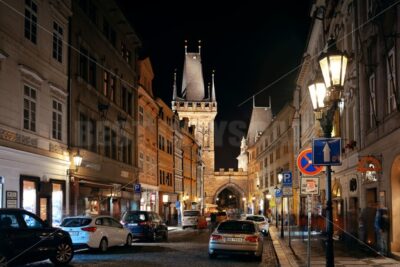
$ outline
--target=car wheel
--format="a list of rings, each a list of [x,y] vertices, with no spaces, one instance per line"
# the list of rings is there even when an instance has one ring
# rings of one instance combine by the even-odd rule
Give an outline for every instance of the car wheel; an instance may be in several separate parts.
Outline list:
[[[62,242],[56,247],[55,254],[54,256],[50,258],[51,262],[52,262],[56,265],[65,265],[69,263],[72,259],[74,254],[74,252],[73,248],[71,244],[67,242]]]
[[[155,230],[152,232],[152,236],[151,239],[154,243],[157,239],[157,234]]]
[[[0,254],[0,266],[5,267],[7,266],[7,259],[5,255],[1,253]]]
[[[215,253],[210,253],[208,254],[210,259],[215,259],[217,256],[217,254]]]
[[[127,238],[126,239],[126,246],[131,246],[132,244],[132,238],[131,234],[128,234]]]
[[[163,239],[164,241],[168,241],[168,231],[165,231],[163,235]]]
[[[103,238],[100,243],[99,248],[100,251],[103,252],[103,253],[107,251],[108,247],[108,242],[106,238]]]

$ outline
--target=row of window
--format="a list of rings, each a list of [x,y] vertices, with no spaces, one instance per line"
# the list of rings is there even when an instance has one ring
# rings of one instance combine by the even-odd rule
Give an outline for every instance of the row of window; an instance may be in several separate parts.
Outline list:
[[[122,135],[118,137],[117,132],[107,126],[104,126],[102,136],[104,148],[103,151],[104,156],[117,160],[121,161],[128,164],[132,164],[132,157],[133,143],[131,142],[133,141]],[[96,153],[100,152],[98,150],[97,133],[96,120],[89,118],[84,114],[80,112],[79,121],[80,125],[79,130],[79,146],[86,149]]]
[[[159,173],[159,184],[161,185],[165,185],[172,186],[172,173],[167,172],[163,170],[160,170]]]
[[[97,61],[94,55],[89,52],[84,46],[80,46],[79,65],[79,75],[83,80],[96,89],[97,89]],[[118,104],[116,96],[117,94],[117,77],[106,70],[104,70],[102,80],[102,94],[108,98],[113,102]],[[121,85],[121,90],[120,105],[123,110],[127,113],[132,116],[133,114],[133,94],[131,90]]]
[[[158,138],[158,146],[159,150],[166,151],[167,153],[172,155],[173,151],[173,145],[172,141],[168,140],[167,140],[161,135],[159,135]],[[165,142],[167,146],[167,150],[165,150]]]
[[[24,85],[24,90],[23,109],[24,107],[23,116],[23,128],[30,131],[35,132],[37,131],[37,115],[36,117],[37,111],[37,89],[27,85]],[[62,103],[57,100],[53,99],[52,102],[52,138],[62,141],[62,134],[63,112],[63,107]]]
[[[79,6],[83,12],[87,15],[90,21],[97,26],[99,26],[99,21],[96,4],[94,0],[79,0]],[[117,33],[115,30],[105,17],[103,15],[102,20],[102,26],[101,30],[104,36],[110,43],[114,48],[117,48]],[[120,52],[123,59],[129,64],[131,63],[132,55],[131,51],[128,49],[126,44],[122,40],[121,42]]]
[[[38,7],[36,1],[32,0],[25,0],[24,33],[25,38],[31,41],[33,44],[37,44],[38,28]],[[64,36],[63,28],[55,20],[53,23],[52,48],[52,57],[59,62],[62,63],[63,59],[63,34]]]

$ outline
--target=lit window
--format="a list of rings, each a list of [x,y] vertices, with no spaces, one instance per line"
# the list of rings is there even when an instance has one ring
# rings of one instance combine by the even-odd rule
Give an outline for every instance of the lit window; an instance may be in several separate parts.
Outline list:
[[[54,226],[58,226],[61,224],[63,213],[63,194],[62,185],[57,183],[53,183],[52,186],[52,225]]]
[[[28,180],[23,180],[23,183],[22,208],[33,213],[36,213],[37,209],[36,208],[37,197],[36,182]]]

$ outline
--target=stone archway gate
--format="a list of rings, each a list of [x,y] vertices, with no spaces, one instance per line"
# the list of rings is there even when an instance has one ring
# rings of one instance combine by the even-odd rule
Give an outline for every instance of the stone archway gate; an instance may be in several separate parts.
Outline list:
[[[221,169],[217,172],[214,172],[213,175],[208,175],[205,179],[204,190],[205,188],[205,203],[212,204],[216,204],[216,199],[219,193],[226,188],[235,190],[243,197],[248,197],[248,173],[244,171],[234,171],[232,168],[227,171],[225,169]]]

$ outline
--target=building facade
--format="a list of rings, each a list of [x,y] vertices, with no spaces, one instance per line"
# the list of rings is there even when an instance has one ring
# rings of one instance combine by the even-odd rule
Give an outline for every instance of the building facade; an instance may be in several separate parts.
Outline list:
[[[23,208],[39,215],[42,219],[47,220],[54,225],[60,224],[62,217],[70,212],[68,204],[70,186],[67,174],[70,164],[68,144],[67,119],[68,105],[68,61],[67,50],[69,19],[71,15],[71,1],[42,1],[29,0],[25,1],[6,1],[1,4],[0,15],[0,80],[0,147],[0,207]]]
[[[158,122],[159,106],[154,98],[152,87],[152,83],[154,76],[151,65],[150,59],[148,58],[139,61],[139,73],[138,96],[138,117],[137,121],[138,133],[138,156],[139,182],[141,189],[140,206],[140,210],[154,211],[158,212],[159,208],[159,203],[158,168],[158,135],[157,128]]]
[[[298,88],[294,91],[294,104],[296,108],[293,132],[300,143],[294,145],[295,154],[310,146],[312,138],[322,136],[318,121],[314,116],[307,87],[318,74],[319,68],[317,59],[329,36],[336,38],[338,49],[346,52],[349,57],[342,97],[335,115],[332,136],[342,138],[342,165],[333,168],[332,183],[332,191],[334,235],[349,242],[357,242],[354,237],[368,245],[379,249],[384,253],[399,253],[400,232],[395,222],[399,218],[397,194],[400,190],[398,179],[399,152],[396,144],[399,134],[399,113],[398,104],[399,48],[395,36],[399,27],[399,7],[391,1],[350,1],[334,2],[316,1],[311,11],[313,21],[302,64],[297,81]],[[388,226],[383,237],[386,241],[384,245],[378,243],[374,224],[378,208],[388,210]],[[325,177],[322,176],[320,185],[322,189],[320,196],[313,199],[321,209],[315,209],[317,217],[324,214],[326,186]]]
[[[73,13],[71,20],[71,40],[70,71],[71,80],[70,99],[71,110],[69,115],[71,152],[80,154],[83,159],[80,167],[70,172],[73,186],[71,203],[72,207],[72,214],[108,214],[118,217],[127,209],[139,209],[140,199],[134,199],[133,187],[139,180],[137,153],[137,129],[136,124],[138,99],[137,94],[138,71],[136,51],[140,43],[135,33],[114,1],[88,1],[72,1]]]

